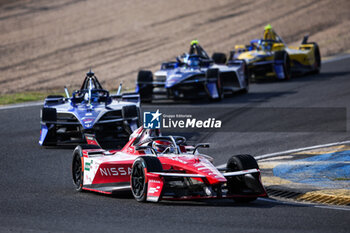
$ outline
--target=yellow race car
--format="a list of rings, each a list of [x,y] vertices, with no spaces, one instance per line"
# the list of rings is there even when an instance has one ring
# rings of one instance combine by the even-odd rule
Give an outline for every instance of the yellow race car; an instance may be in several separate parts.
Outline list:
[[[304,37],[301,43],[298,47],[287,47],[287,46],[282,39],[272,28],[270,24],[265,27],[263,39],[252,40],[249,45],[236,45],[234,51],[230,52],[229,62],[236,60],[245,60],[247,65],[250,78],[254,80],[262,78],[275,78],[283,80],[288,80],[293,74],[318,73],[320,72],[321,64],[321,57],[318,45],[314,42],[308,42],[308,36]]]

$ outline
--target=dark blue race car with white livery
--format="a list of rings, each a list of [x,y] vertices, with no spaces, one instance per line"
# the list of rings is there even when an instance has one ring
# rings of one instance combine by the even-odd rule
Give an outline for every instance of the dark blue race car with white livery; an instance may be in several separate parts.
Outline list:
[[[136,90],[140,95],[142,102],[150,102],[155,99],[161,99],[162,97],[166,99],[177,99],[208,98],[212,100],[221,100],[225,94],[229,94],[238,91],[248,92],[249,86],[249,76],[247,72],[247,67],[244,60],[237,60],[226,63],[226,55],[221,53],[216,53],[210,58],[202,47],[198,43],[198,41],[192,41],[189,52],[177,57],[175,61],[163,63],[160,70],[153,75],[151,71],[145,71],[143,70],[138,73],[138,77],[136,85]]]
[[[139,94],[135,93],[120,93],[121,89],[121,83],[116,95],[111,95],[101,85],[92,71],[88,72],[80,89],[74,91],[70,97],[66,87],[65,90],[67,97],[59,96],[49,96],[45,99],[44,106],[41,111],[41,131],[39,144],[43,146],[47,146],[63,144],[74,144],[85,143],[88,139],[88,135],[92,134],[102,142],[116,142],[125,143],[128,139],[131,133],[140,126],[140,101]]]

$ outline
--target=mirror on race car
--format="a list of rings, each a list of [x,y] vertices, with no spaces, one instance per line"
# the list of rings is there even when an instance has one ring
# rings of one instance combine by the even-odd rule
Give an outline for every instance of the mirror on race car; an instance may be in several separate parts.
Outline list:
[[[208,143],[199,143],[201,144],[197,144],[194,149],[193,152],[194,155],[195,153],[196,152],[198,148],[209,148],[210,146],[210,144]]]

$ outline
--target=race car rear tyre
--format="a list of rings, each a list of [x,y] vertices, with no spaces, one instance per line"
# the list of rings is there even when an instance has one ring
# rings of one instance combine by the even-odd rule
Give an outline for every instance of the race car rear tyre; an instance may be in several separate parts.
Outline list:
[[[209,99],[213,101],[221,101],[224,97],[224,93],[223,84],[222,80],[220,76],[220,72],[219,69],[208,69],[206,72],[206,78],[207,82],[215,83],[216,85],[218,96],[217,98],[212,98],[209,93]]]
[[[82,186],[83,188],[83,176],[84,176],[82,168],[82,159],[83,155],[82,150],[82,146],[77,146],[74,151],[73,153],[72,168],[72,172],[73,184],[76,191],[81,192],[83,191]],[[92,145],[84,145],[84,148],[86,148],[86,146],[94,146]],[[92,148],[90,149],[94,149],[96,148]]]
[[[321,69],[321,56],[318,44],[315,42],[309,42],[314,45],[314,49],[315,65],[315,70],[311,73],[315,74],[319,74]]]
[[[153,83],[152,85],[153,79],[153,75],[151,71],[141,70],[138,74],[137,82],[139,86],[139,92],[141,100],[141,102],[145,103],[149,102],[148,103],[152,101],[153,91]]]
[[[284,76],[285,76],[284,80],[289,80],[291,77],[291,69],[290,60],[289,56],[287,52],[283,50],[284,51],[279,51],[275,52],[275,56],[274,57],[275,61],[279,61],[283,60],[283,68]]]
[[[226,166],[227,172],[231,172],[244,170],[253,169],[259,169],[259,167],[256,161],[253,156],[245,154],[241,155],[235,155],[231,157],[228,161]],[[228,192],[231,193],[240,193],[242,189],[244,189],[246,185],[245,184],[244,176],[243,175],[241,176],[237,176],[231,177],[227,179]],[[253,201],[257,199],[256,197],[235,197],[237,198],[232,198],[237,202],[249,202]]]
[[[147,194],[147,188],[148,186],[146,178],[146,171],[149,172],[162,172],[163,170],[162,166],[158,158],[157,157],[147,156],[139,156],[134,162],[132,167],[131,176],[131,187],[132,193],[135,199],[139,202],[146,202]]]
[[[213,59],[215,64],[225,64],[227,60],[226,54],[222,53],[213,53],[212,58]]]

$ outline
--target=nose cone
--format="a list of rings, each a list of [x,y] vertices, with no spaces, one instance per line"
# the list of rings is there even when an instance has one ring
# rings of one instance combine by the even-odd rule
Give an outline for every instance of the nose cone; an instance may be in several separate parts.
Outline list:
[[[181,156],[175,155],[164,155],[158,157],[163,165],[168,168],[165,169],[170,169],[170,167],[177,169],[183,169],[190,173],[197,174],[205,176],[207,181],[212,185],[227,182],[226,178],[222,175],[212,163],[206,159],[202,157],[193,156],[192,154],[182,154]]]
[[[198,174],[200,174],[205,175],[210,184],[216,184],[220,183],[225,182],[227,181],[225,177],[221,174],[221,172],[217,170],[217,169],[212,163],[207,160],[200,159],[199,161],[193,164],[193,166],[196,170]]]
[[[183,75],[180,73],[172,73],[174,74],[170,74],[166,80],[165,86],[169,88],[175,85],[180,82],[183,78]]]
[[[94,125],[96,120],[99,113],[93,109],[94,110],[91,110],[82,106],[77,109],[75,109],[75,113],[77,116],[81,124],[84,128],[85,129],[91,129]]]
[[[95,118],[84,117],[83,119],[82,117],[82,125],[83,125],[85,129],[89,129],[92,128],[95,122]]]

